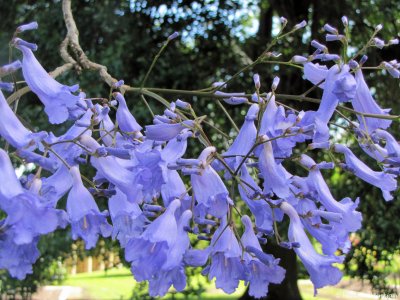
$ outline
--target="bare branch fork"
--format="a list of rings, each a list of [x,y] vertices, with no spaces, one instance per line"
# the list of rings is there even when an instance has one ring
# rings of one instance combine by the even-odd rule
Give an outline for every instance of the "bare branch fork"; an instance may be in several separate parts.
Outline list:
[[[65,62],[74,63],[75,67],[79,70],[84,69],[97,71],[102,80],[104,81],[111,87],[117,80],[110,75],[107,71],[107,67],[105,66],[91,61],[84,52],[79,43],[79,32],[76,25],[72,12],[71,7],[71,0],[63,0],[62,5],[63,14],[65,23],[67,30],[67,35],[60,47],[60,53]],[[68,49],[72,51],[74,58],[69,54]]]

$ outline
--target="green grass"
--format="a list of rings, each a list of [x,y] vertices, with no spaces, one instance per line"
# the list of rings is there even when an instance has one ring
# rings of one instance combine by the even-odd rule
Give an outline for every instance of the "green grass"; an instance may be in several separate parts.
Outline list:
[[[63,284],[69,286],[76,286],[84,288],[85,290],[92,299],[126,299],[130,297],[134,288],[136,283],[133,278],[129,270],[130,269],[113,269],[106,272],[102,271],[90,273],[82,273],[75,275],[69,275],[67,279]]]
[[[75,275],[69,275],[67,279],[63,283],[63,285],[70,286],[75,286],[82,287],[91,299],[107,300],[110,299],[127,299],[131,296],[135,286],[137,284],[131,274],[129,269],[124,268],[120,269],[113,269],[106,272],[100,271],[89,273],[83,273]],[[244,292],[245,288],[243,283],[240,284],[236,292],[231,295],[226,295],[220,290],[216,289],[214,284],[210,283],[207,287],[207,291],[202,295],[201,299],[237,299]],[[184,299],[183,295],[175,295],[175,299]],[[206,285],[206,281],[199,278],[202,284]],[[165,299],[172,298],[167,296]]]
[[[87,298],[98,300],[121,299],[129,299],[131,296],[136,284],[129,270],[125,268],[120,269],[112,269],[107,272],[101,271],[90,273],[83,273],[69,276],[63,285],[74,286],[78,286],[84,288]],[[318,291],[318,296],[314,298],[313,294],[314,290],[312,284],[308,281],[299,281],[299,287],[304,300],[358,299],[359,300],[364,299],[344,289],[333,287],[326,287]],[[245,289],[243,282],[234,294],[230,295],[226,295],[220,290],[215,288],[214,283],[207,283],[203,277],[198,278],[193,278],[192,284],[196,285],[196,281],[200,281],[202,285],[206,287],[207,291],[201,295],[201,299],[238,299]],[[178,294],[173,299],[184,299],[184,295]],[[189,299],[198,299],[198,297],[194,296]],[[171,296],[168,296],[163,299],[171,299]]]

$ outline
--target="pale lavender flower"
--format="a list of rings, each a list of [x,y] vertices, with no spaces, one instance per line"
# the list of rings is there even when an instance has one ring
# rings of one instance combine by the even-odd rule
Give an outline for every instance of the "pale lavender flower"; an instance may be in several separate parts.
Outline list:
[[[236,160],[234,157],[224,158],[228,164],[232,169],[236,169],[242,158],[244,158],[255,144],[257,131],[254,122],[257,119],[259,108],[258,104],[253,104],[249,109],[245,117],[245,120],[237,136],[227,151],[222,156],[236,156],[240,159]]]
[[[273,233],[273,220],[272,216],[273,214],[272,210],[270,206],[266,201],[262,200],[258,200],[252,199],[257,195],[262,193],[262,191],[250,175],[245,165],[243,165],[241,169],[241,178],[247,184],[239,184],[238,187],[240,195],[242,199],[247,205],[255,218],[255,223],[257,227],[261,230],[266,233]],[[248,187],[249,184],[252,188]]]
[[[129,239],[137,237],[143,232],[147,220],[137,203],[132,203],[127,200],[126,195],[121,192],[122,191],[117,190],[116,194],[109,199],[108,203],[110,214],[112,220],[113,226],[112,237],[113,239],[118,238],[119,241],[122,247],[125,247]]]
[[[226,187],[216,171],[213,169],[207,161],[207,158],[217,150],[213,147],[206,147],[199,156],[199,159],[202,163],[202,167],[199,169],[200,175],[195,174],[191,175],[191,180],[194,196],[198,204],[198,208],[202,209],[214,216],[221,217],[227,213],[229,204],[233,204],[231,199],[229,197],[229,193]]]
[[[345,168],[353,173],[358,177],[363,180],[381,189],[383,196],[387,202],[393,199],[393,197],[390,192],[397,190],[397,186],[396,175],[390,174],[384,172],[374,171],[367,166],[366,164],[356,157],[350,149],[345,146],[340,144],[336,144],[334,148],[336,152],[344,154],[346,163],[344,165]]]
[[[22,67],[22,63],[18,60],[15,61],[9,64],[1,66],[0,69],[0,78],[9,74],[13,73]]]
[[[104,178],[116,186],[128,197],[128,201],[132,202],[141,203],[143,199],[142,191],[143,187],[137,180],[136,182],[135,174],[131,171],[122,166],[116,158],[111,156],[105,157],[99,157],[91,156],[91,162],[98,172],[97,177]],[[87,135],[84,135],[80,137],[79,141],[85,146],[93,152],[96,152],[97,149],[101,147],[93,138]]]
[[[45,132],[33,133],[24,127],[17,117],[11,109],[0,90],[0,136],[4,138],[10,144],[17,149],[28,147],[34,145],[39,141],[46,137],[48,135]]]
[[[285,198],[290,195],[290,191],[288,183],[288,179],[289,175],[281,164],[278,164],[275,160],[272,145],[270,141],[264,143],[260,146],[262,150],[259,155],[259,168],[264,180],[264,188],[263,192],[266,194],[272,193],[276,194],[279,198]],[[263,138],[264,142],[270,138],[264,134]]]
[[[67,224],[67,219],[64,211],[55,209],[49,203],[39,196],[30,191],[24,189],[17,178],[13,167],[7,154],[4,150],[0,149],[0,172],[4,178],[0,190],[0,207],[7,215],[6,224],[15,230],[13,237],[14,243],[19,244],[29,244],[38,236],[52,232],[59,227],[64,228]],[[40,219],[45,219],[47,222],[36,222]]]
[[[168,37],[168,41],[170,41],[178,37],[179,35],[179,33],[177,32],[175,32],[169,36]]]
[[[254,258],[246,252],[244,258],[246,262],[247,271],[246,282],[249,282],[249,294],[254,297],[258,298],[267,296],[269,283],[279,284],[285,279],[285,270],[278,265],[280,259],[275,259],[272,255],[263,253],[263,255],[266,259],[261,260],[257,257],[258,251],[263,252],[258,240],[253,230],[251,219],[245,215],[242,218],[242,222],[245,226],[245,230],[241,238],[241,242],[246,249],[258,250]],[[267,265],[262,261],[268,261]]]
[[[344,39],[345,37],[343,35],[337,34],[327,34],[326,37],[326,41],[340,41]]]
[[[174,213],[180,206],[180,200],[173,200],[170,204],[165,212],[153,221],[139,237],[130,239],[125,248],[125,257],[127,261],[131,263],[131,270],[134,276],[137,281],[149,280],[155,276],[160,270],[160,266],[168,262],[169,257],[168,256],[178,237],[178,228]]]
[[[329,285],[335,285],[342,279],[342,272],[331,264],[343,262],[344,257],[342,255],[341,257],[333,255],[322,255],[317,253],[312,245],[305,232],[299,216],[295,209],[287,202],[282,202],[280,207],[283,212],[289,216],[290,220],[288,235],[290,242],[300,243],[300,248],[294,248],[294,250],[301,260],[310,275],[310,278],[314,286],[314,295],[317,295],[317,289]]]
[[[75,240],[80,237],[85,241],[85,248],[90,249],[95,246],[100,235],[104,237],[107,237],[111,235],[112,229],[111,225],[107,221],[108,211],[100,212],[98,207],[93,197],[87,189],[83,185],[78,167],[71,167],[70,172],[73,179],[73,184],[68,196],[67,203],[67,210],[71,224],[72,238]]]
[[[119,128],[126,134],[131,135],[133,135],[133,137],[138,138],[142,136],[140,130],[141,132],[142,128],[137,122],[133,115],[131,114],[124,98],[121,93],[118,92],[113,94],[118,102],[118,107],[117,111],[116,118],[117,119]]]
[[[361,228],[362,217],[360,212],[356,211],[359,202],[358,198],[354,203],[348,197],[339,202],[334,199],[321,173],[317,164],[308,156],[303,154],[300,159],[300,163],[309,169],[309,175],[307,179],[307,182],[311,190],[313,190],[316,194],[315,198],[320,202],[327,211],[342,214],[341,222],[333,225],[336,231],[335,234],[338,237],[337,242],[338,242],[337,247],[345,251],[348,250],[346,246],[349,232],[354,232]],[[337,249],[325,249],[325,252],[335,251]]]
[[[168,291],[168,290],[172,284],[177,291],[182,291],[186,285],[186,279],[183,258],[184,254],[191,244],[187,232],[183,229],[189,225],[192,214],[190,210],[185,210],[181,216],[177,224],[177,237],[168,254],[168,258],[161,268],[159,272],[155,273],[153,277],[149,281],[149,294],[152,296],[164,296]]]
[[[253,75],[253,79],[256,89],[259,90],[261,86],[260,82],[260,78],[259,73],[258,75],[257,73]]]
[[[332,26],[328,24],[325,24],[323,28],[325,29],[323,30],[325,30],[332,34],[338,34],[338,30]]]
[[[79,100],[78,96],[72,94],[71,92],[75,92],[78,88],[78,86],[69,87],[61,84],[52,78],[44,69],[37,60],[30,49],[18,39],[15,44],[18,49],[23,53],[22,69],[25,80],[30,88],[39,98],[45,106],[45,111],[49,118],[49,121],[54,124],[58,124],[62,123],[72,116],[70,116],[70,110],[76,109],[76,105]]]
[[[0,252],[0,269],[6,269],[10,273],[11,277],[21,280],[25,279],[27,274],[33,274],[32,266],[40,256],[37,246],[39,238],[35,238],[31,243],[25,244],[16,244],[14,241],[14,237],[15,231],[10,228],[4,229],[4,224],[1,223],[0,226],[2,230],[0,234],[0,249],[3,249]]]
[[[36,30],[38,28],[38,24],[35,20],[34,22],[32,22],[18,26],[16,30],[17,33],[18,31],[18,33],[30,30]]]
[[[307,22],[304,20],[294,26],[294,30],[297,30],[303,28],[307,25]]]
[[[147,125],[146,127],[145,134],[147,139],[149,139],[159,141],[168,141],[174,138],[186,128],[190,128],[194,126],[194,121],[192,120],[186,120],[181,123],[162,123],[151,125]]]
[[[51,202],[54,207],[55,207],[58,201],[68,192],[72,185],[72,178],[66,166],[62,164],[55,173],[47,178],[42,178],[42,182],[41,195],[46,199]]]

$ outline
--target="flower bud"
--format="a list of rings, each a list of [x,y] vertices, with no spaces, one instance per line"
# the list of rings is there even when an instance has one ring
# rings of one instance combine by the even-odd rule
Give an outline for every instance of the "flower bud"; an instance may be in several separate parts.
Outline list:
[[[307,22],[304,20],[294,26],[294,30],[297,30],[303,28],[307,25]]]
[[[26,24],[21,25],[18,27],[17,28],[16,32],[18,33],[30,30],[34,30],[38,28],[38,23],[34,21],[35,22],[33,22]]]
[[[177,32],[175,32],[168,37],[168,41],[170,41],[178,37],[179,35],[179,33]]]

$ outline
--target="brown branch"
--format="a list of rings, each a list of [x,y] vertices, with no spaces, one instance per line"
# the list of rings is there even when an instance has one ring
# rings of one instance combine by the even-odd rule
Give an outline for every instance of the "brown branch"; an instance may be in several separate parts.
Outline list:
[[[65,23],[67,30],[67,35],[60,48],[60,53],[63,59],[67,62],[76,62],[79,67],[85,70],[93,70],[98,72],[101,79],[105,82],[111,87],[118,81],[107,72],[107,68],[103,65],[93,62],[87,57],[79,43],[79,32],[76,25],[72,12],[71,7],[71,0],[63,0],[62,5],[63,14]],[[68,53],[68,46],[73,54],[73,58]]]

